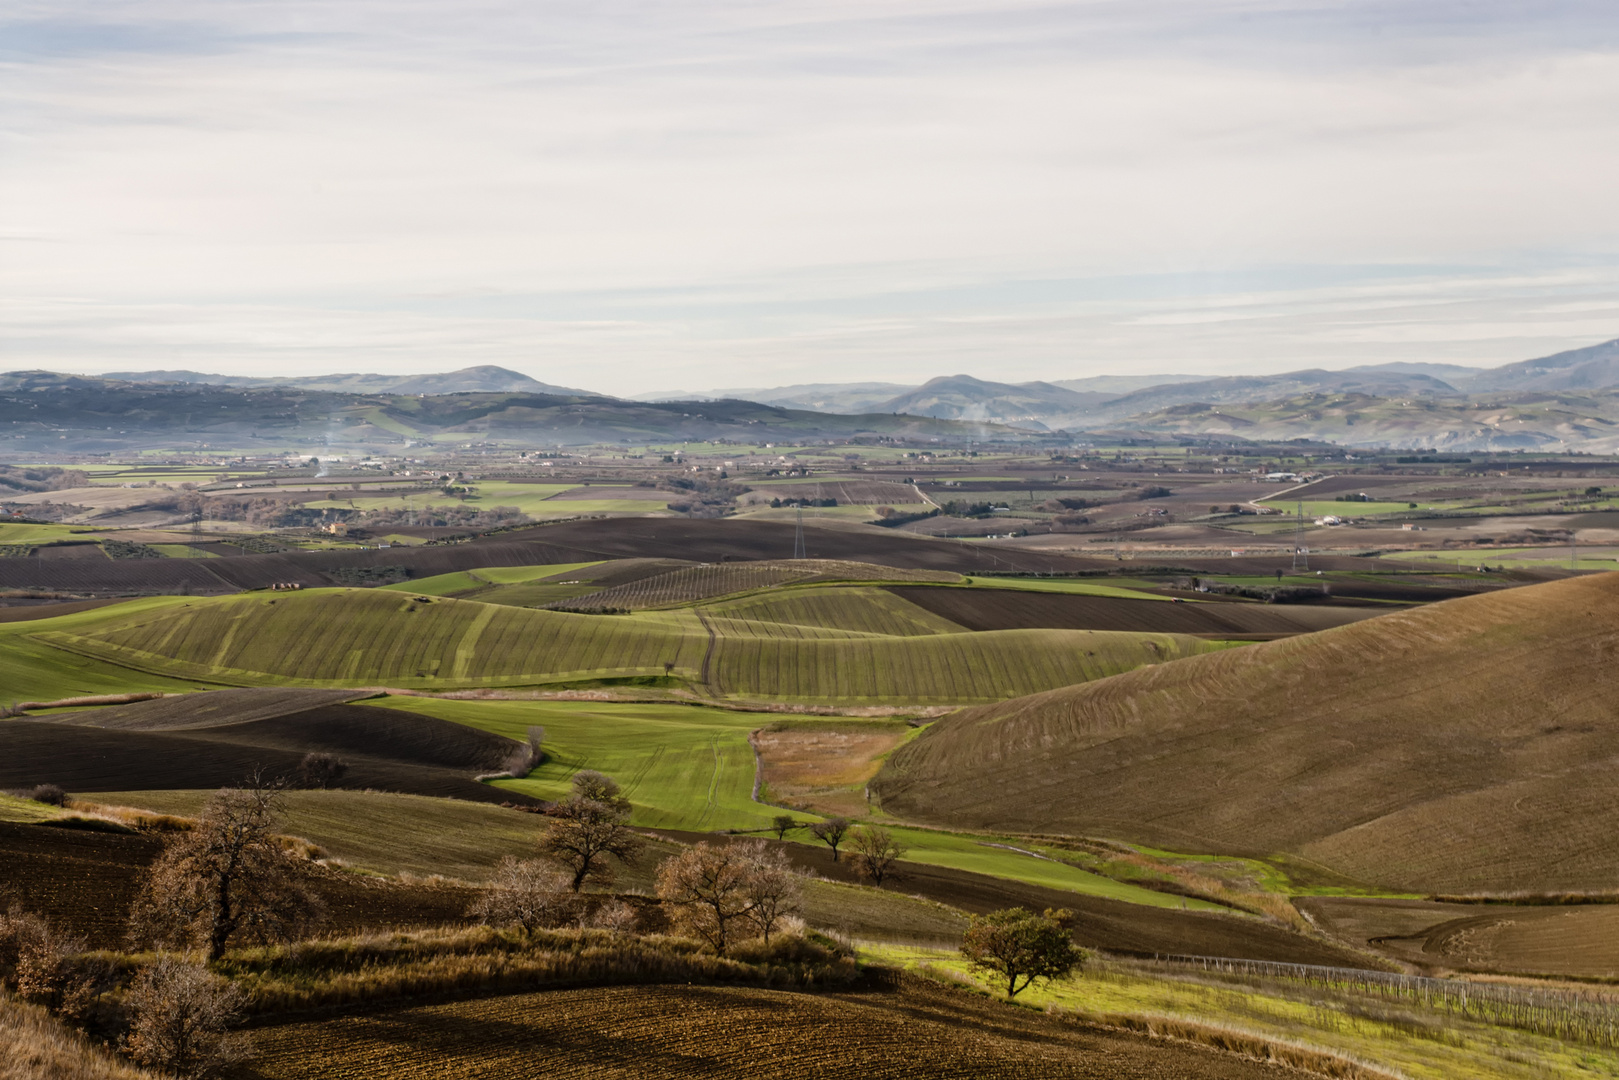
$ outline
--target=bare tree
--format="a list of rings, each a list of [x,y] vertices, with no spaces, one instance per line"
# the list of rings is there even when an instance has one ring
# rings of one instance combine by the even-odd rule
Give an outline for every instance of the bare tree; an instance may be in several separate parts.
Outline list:
[[[298,768],[300,782],[306,788],[326,788],[338,782],[348,771],[349,765],[332,754],[322,752],[309,752],[302,760]]]
[[[861,876],[869,879],[879,886],[907,850],[885,829],[873,826],[857,829],[850,840],[851,858]]]
[[[745,916],[768,945],[771,934],[784,919],[798,912],[802,896],[802,875],[792,867],[783,850],[769,847],[761,840],[744,846],[744,856],[748,864],[748,873],[742,889],[750,904]]]
[[[576,774],[574,781],[575,793],[567,800],[548,809],[551,822],[541,841],[541,851],[572,871],[572,889],[577,893],[588,879],[611,881],[610,856],[625,864],[633,864],[643,846],[641,840],[627,827],[630,805],[613,780],[599,773],[587,771]]]
[[[134,982],[127,998],[132,1021],[123,1046],[133,1060],[187,1077],[204,1077],[247,1058],[251,1050],[246,1038],[229,1030],[239,1017],[246,996],[238,987],[201,967],[173,957],[162,957],[141,972]]]
[[[218,960],[232,939],[241,936],[256,941],[288,940],[323,915],[322,905],[301,879],[293,858],[283,848],[275,831],[280,811],[280,788],[257,781],[247,788],[223,789],[210,798],[194,828],[171,841],[146,874],[132,914],[131,936],[137,942],[177,946],[204,945],[210,960]]]
[[[761,934],[766,942],[779,924],[798,910],[801,897],[801,878],[780,849],[771,849],[762,839],[719,846],[700,843],[660,864],[658,875],[658,896],[675,909],[674,922],[682,929],[708,943],[721,955],[737,939]]]
[[[810,832],[818,839],[825,843],[831,848],[834,862],[838,862],[838,849],[849,829],[849,823],[846,819],[839,817],[835,817],[810,825]]]
[[[753,904],[744,887],[750,870],[749,861],[740,845],[711,846],[705,841],[663,861],[658,870],[657,891],[661,900],[675,908],[674,921],[677,926],[710,945],[721,955],[736,937]]]
[[[509,856],[501,861],[494,878],[467,912],[493,925],[521,925],[526,930],[561,925],[576,916],[579,900],[570,888],[570,874],[551,861],[538,859],[522,860]]]
[[[771,828],[780,840],[784,840],[787,833],[802,827],[802,823],[790,815],[776,815],[772,820]]]

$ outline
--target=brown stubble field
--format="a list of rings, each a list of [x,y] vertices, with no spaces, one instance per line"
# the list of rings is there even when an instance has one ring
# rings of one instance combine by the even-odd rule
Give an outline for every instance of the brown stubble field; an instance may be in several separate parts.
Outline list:
[[[1292,851],[1351,879],[1390,888],[1441,891],[1577,890],[1610,888],[1619,860],[1609,839],[1619,824],[1613,697],[1619,665],[1619,574],[1606,574],[1443,602],[1313,634],[1146,667],[1091,683],[954,713],[893,754],[872,785],[885,810],[898,816],[968,829],[1112,836],[1176,849],[1265,857]]]

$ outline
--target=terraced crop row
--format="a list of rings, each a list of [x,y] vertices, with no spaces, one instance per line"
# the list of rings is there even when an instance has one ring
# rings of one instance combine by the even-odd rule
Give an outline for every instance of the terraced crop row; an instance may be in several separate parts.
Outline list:
[[[446,600],[423,602],[412,597],[374,592],[314,593],[274,600],[254,596],[198,603],[102,631],[58,642],[76,651],[103,652],[146,666],[153,663],[197,676],[211,674],[252,682],[262,675],[301,682],[419,684],[508,682],[592,675],[662,674],[667,662],[684,674],[696,674],[708,638],[693,615],[678,613],[630,618],[601,618]]]
[[[710,666],[712,689],[722,694],[774,701],[822,701],[851,704],[872,703],[922,704],[995,701],[1096,679],[1148,664],[1209,650],[1215,646],[1194,638],[1092,631],[1023,630],[902,637],[867,636],[842,640],[789,640],[731,634],[731,625],[709,620],[720,634]]]
[[[892,636],[910,636],[960,632],[962,627],[881,589],[827,588],[790,590],[723,603],[707,609],[711,614],[763,623],[788,624],[799,627],[818,627]]]
[[[896,568],[844,560],[801,559],[706,565],[687,567],[610,588],[569,601],[568,606],[581,609],[637,609],[689,603],[793,582],[843,581],[956,582],[961,576],[948,572]]]

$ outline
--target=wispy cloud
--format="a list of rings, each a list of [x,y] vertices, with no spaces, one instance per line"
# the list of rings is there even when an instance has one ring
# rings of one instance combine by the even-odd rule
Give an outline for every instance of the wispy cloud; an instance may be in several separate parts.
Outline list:
[[[229,370],[270,361],[298,371],[439,368],[462,362],[498,362],[580,386],[658,388],[771,380],[926,377],[947,368],[1041,379],[1153,365],[1211,371],[1428,358],[1494,363],[1619,334],[1619,210],[1610,193],[1619,168],[1619,11],[1612,4],[1326,0],[1079,0],[1075,2],[491,3],[116,0],[12,5],[0,72],[10,90],[0,128],[0,363],[110,370],[143,363]]]

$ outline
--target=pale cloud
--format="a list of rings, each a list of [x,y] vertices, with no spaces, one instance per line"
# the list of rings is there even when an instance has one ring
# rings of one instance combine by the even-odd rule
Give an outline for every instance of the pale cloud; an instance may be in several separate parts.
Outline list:
[[[1001,378],[1056,378],[1154,367],[1219,372],[1423,359],[1491,364],[1619,335],[1619,210],[1610,193],[1619,168],[1619,14],[1600,4],[1288,2],[851,3],[186,3],[13,4],[11,27],[0,25],[0,276],[3,367],[425,371],[466,363],[503,363],[550,381],[609,391],[840,379],[916,379],[956,369]]]

